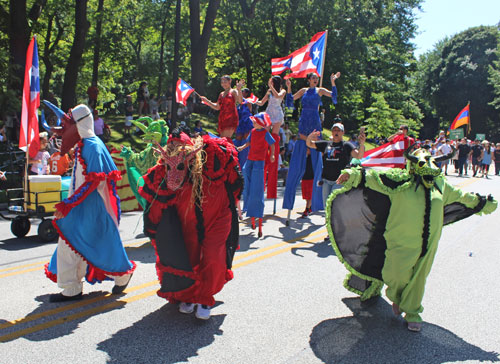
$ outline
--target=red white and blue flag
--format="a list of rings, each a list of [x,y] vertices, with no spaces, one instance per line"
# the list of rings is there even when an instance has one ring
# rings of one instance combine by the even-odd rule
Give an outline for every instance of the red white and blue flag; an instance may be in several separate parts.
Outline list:
[[[397,135],[392,141],[370,150],[366,151],[361,161],[362,167],[376,167],[399,168],[406,168],[406,160],[404,156],[404,151],[413,143],[413,139],[402,135]]]
[[[39,137],[38,114],[38,109],[40,105],[40,89],[39,66],[38,52],[36,38],[33,37],[28,47],[26,59],[24,85],[23,88],[22,109],[19,142],[19,148],[25,151],[29,147],[29,156],[34,159],[38,152],[40,144]]]
[[[250,97],[244,99],[245,101],[249,103],[254,104],[259,101],[258,97],[257,97],[252,93],[251,92]]]
[[[179,103],[185,106],[188,98],[194,90],[190,85],[181,79],[179,77],[179,79],[176,86],[176,99],[177,103]]]
[[[314,35],[309,43],[303,47],[295,51],[286,57],[271,59],[271,67],[272,75],[277,75],[287,70],[292,72],[284,77],[286,79],[291,77],[296,78],[305,78],[308,73],[314,72],[320,77],[322,74],[323,60],[325,55],[326,43],[326,31],[322,31]]]

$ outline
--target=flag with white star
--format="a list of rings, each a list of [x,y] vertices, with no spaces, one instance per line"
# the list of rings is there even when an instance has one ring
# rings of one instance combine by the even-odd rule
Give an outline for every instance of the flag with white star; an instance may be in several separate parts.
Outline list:
[[[179,78],[179,79],[176,85],[176,99],[177,103],[179,103],[185,106],[188,98],[194,90],[190,85],[183,80]]]
[[[312,72],[317,74],[320,77],[323,71],[322,69],[326,46],[326,31],[322,31],[314,35],[309,43],[303,47],[295,51],[286,57],[271,59],[272,75],[280,74],[286,70],[290,70],[292,72],[284,78],[305,78],[307,74]]]
[[[39,66],[38,51],[36,37],[33,37],[28,47],[27,51],[23,92],[21,121],[20,130],[19,148],[25,151],[29,146],[29,156],[34,159],[39,150],[39,144],[38,109],[40,105],[40,87]]]

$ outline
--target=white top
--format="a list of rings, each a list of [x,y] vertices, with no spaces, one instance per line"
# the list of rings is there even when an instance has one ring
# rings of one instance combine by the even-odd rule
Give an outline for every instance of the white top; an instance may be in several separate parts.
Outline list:
[[[268,107],[267,105],[266,111],[269,115],[272,123],[273,125],[277,123],[282,123],[284,119],[284,115],[281,104],[282,104],[282,99],[276,98],[274,97],[272,93],[269,96],[268,103]]]

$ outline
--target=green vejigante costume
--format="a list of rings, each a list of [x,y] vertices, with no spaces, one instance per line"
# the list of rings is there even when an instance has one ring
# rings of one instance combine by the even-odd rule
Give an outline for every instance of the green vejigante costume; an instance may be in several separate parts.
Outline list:
[[[475,214],[489,214],[497,208],[497,203],[490,195],[488,198],[462,191],[448,183],[435,163],[450,158],[452,154],[434,159],[426,150],[419,149],[411,154],[411,147],[404,153],[409,161],[407,170],[393,169],[382,171],[357,167],[343,171],[349,173],[349,178],[342,188],[334,191],[328,198],[326,210],[327,224],[333,247],[339,259],[350,272],[344,281],[344,285],[347,289],[360,295],[363,300],[379,295],[383,285],[387,285],[386,295],[393,302],[398,305],[401,311],[406,313],[405,319],[409,322],[421,322],[422,302],[426,279],[431,269],[443,226]]]
[[[143,140],[148,143],[145,149],[138,153],[133,152],[131,148],[123,147],[120,155],[124,158],[131,189],[143,209],[145,208],[146,201],[144,199],[138,192],[138,188],[144,186],[144,181],[142,177],[147,173],[148,169],[156,165],[158,160],[158,155],[155,155],[154,147],[152,143],[159,143],[162,147],[166,145],[168,137],[168,128],[164,120],[153,121],[150,117],[144,117],[131,122],[144,132]],[[147,126],[141,122],[148,122]]]

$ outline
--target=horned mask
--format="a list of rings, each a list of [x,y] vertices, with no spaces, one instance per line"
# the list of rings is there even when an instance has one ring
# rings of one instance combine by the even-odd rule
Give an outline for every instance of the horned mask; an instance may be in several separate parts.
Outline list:
[[[416,190],[420,184],[423,184],[425,188],[438,187],[435,183],[435,178],[441,174],[441,168],[436,164],[452,158],[456,151],[457,150],[453,147],[450,153],[436,157],[433,157],[428,150],[420,148],[413,151],[413,150],[416,145],[415,143],[405,150],[404,154],[405,158],[409,161],[408,165],[409,171],[415,175],[417,185]]]

